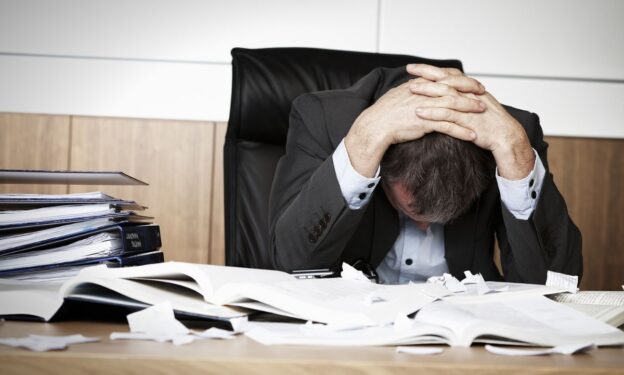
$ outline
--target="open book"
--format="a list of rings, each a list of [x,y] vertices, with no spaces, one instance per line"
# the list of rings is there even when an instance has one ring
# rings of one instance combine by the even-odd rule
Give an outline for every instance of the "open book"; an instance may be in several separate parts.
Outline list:
[[[567,306],[591,316],[596,319],[616,327],[624,326],[624,291],[583,291],[575,294],[564,293],[551,296],[553,300],[563,303]]]
[[[325,323],[341,325],[350,324],[365,326],[385,324],[392,322],[398,313],[409,314],[448,293],[446,289],[434,284],[384,285],[338,278],[330,279],[298,279],[285,272],[210,265],[171,262],[134,267],[110,268],[99,266],[86,268],[74,277],[60,285],[32,282],[0,280],[0,315],[29,315],[48,320],[54,317],[66,298],[129,306],[152,305],[169,300],[176,312],[211,318],[230,319],[247,313],[236,306]]]
[[[469,346],[473,343],[488,343],[520,345],[554,346],[566,344],[624,345],[624,332],[617,329],[542,296],[517,296],[499,300],[482,300],[477,303],[465,302],[436,301],[425,306],[412,319],[405,317],[399,318],[391,325],[368,327],[357,329],[333,329],[329,326],[311,324],[275,323],[258,322],[250,324],[251,329],[245,334],[264,344],[283,345],[373,346],[386,345],[445,344],[452,346]]]

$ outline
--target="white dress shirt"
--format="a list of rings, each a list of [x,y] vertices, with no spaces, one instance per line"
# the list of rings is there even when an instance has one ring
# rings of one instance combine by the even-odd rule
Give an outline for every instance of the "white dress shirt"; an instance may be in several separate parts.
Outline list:
[[[433,223],[424,231],[416,226],[414,222],[399,212],[400,232],[392,248],[376,269],[381,282],[389,284],[400,284],[412,281],[423,281],[432,276],[438,276],[449,270],[444,256],[444,224]],[[545,169],[538,155],[535,151],[535,165],[529,175],[520,180],[509,180],[499,176],[497,169],[495,174],[503,205],[518,219],[527,220],[536,206],[545,174]],[[355,171],[351,163],[343,140],[333,154],[332,159],[343,197],[350,209],[355,210],[365,207],[380,180],[378,167],[374,178],[366,178]]]

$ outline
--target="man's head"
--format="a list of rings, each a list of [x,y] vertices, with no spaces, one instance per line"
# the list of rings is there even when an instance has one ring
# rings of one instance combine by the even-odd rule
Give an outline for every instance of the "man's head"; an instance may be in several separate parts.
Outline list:
[[[415,221],[443,223],[449,222],[466,211],[479,195],[483,192],[494,173],[494,163],[491,153],[478,147],[472,143],[434,132],[416,140],[391,146],[386,152],[381,163],[381,175],[385,192],[394,207]]]

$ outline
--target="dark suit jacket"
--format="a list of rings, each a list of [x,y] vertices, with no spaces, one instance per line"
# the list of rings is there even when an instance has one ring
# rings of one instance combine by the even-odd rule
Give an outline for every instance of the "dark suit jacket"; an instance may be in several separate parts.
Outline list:
[[[367,207],[357,210],[350,210],[342,195],[335,172],[331,156],[359,114],[387,91],[409,79],[404,68],[378,68],[347,89],[304,94],[293,101],[285,156],[279,162],[273,183],[270,201],[270,248],[273,265],[277,268],[286,270],[320,268],[338,269],[343,261],[350,262],[362,257],[376,268],[391,248],[399,232],[398,214],[388,201],[382,188],[378,185]],[[503,278],[493,260],[495,236],[498,240],[504,277],[506,281],[544,283],[547,269],[580,276],[582,271],[581,238],[580,232],[568,216],[565,202],[554,184],[552,175],[547,172],[535,210],[529,220],[517,220],[501,202],[495,178],[468,211],[452,222],[445,225],[445,257],[450,271],[455,277],[462,278],[464,269],[479,272],[488,280],[499,280]],[[539,154],[544,166],[548,170],[547,149],[537,115],[510,107],[505,108],[524,126],[533,147]]]

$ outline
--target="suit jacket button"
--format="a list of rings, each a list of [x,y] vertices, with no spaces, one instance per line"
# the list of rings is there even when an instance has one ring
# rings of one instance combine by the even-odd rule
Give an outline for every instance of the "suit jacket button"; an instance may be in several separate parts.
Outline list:
[[[331,217],[329,213],[325,213],[324,217],[323,217],[326,222],[329,223],[331,219]]]
[[[308,237],[309,242],[314,244],[317,240],[317,237],[312,234],[311,233]]]

